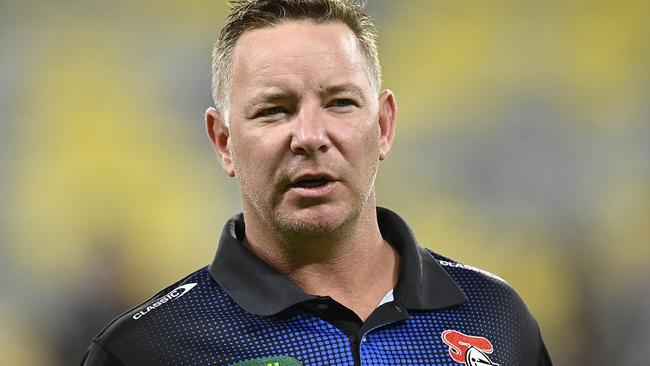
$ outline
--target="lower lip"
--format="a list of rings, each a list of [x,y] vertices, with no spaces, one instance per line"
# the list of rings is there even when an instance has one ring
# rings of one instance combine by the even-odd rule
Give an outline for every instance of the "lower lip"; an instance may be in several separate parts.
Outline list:
[[[336,185],[336,181],[331,181],[321,186],[315,187],[306,188],[308,187],[294,187],[290,188],[290,191],[302,197],[307,198],[322,198],[328,195],[334,189]]]

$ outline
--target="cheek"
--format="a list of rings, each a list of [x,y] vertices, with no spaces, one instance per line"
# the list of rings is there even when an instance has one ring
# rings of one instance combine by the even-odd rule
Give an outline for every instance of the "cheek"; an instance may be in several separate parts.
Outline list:
[[[379,140],[380,135],[378,125],[370,121],[364,124],[362,128],[359,128],[356,132],[356,137],[354,141],[357,145],[355,148],[360,157],[366,164],[378,160],[380,147]]]
[[[244,134],[239,132],[233,133],[232,140],[231,150],[235,174],[249,181],[254,180],[268,181],[272,178],[271,176],[276,169],[274,168],[276,160],[273,158],[279,156],[279,143],[273,143],[274,139],[266,133],[252,133],[248,132]]]
[[[378,165],[380,148],[379,141],[379,131],[378,126],[370,121],[350,125],[349,123],[348,128],[341,128],[337,137],[346,143],[340,145],[342,156],[347,161],[348,167],[348,177],[358,185],[366,185],[368,181],[373,179]]]
[[[369,129],[366,135],[364,152],[365,164],[368,170],[368,178],[374,180],[374,177],[378,168],[380,151],[380,131],[378,125],[375,123],[370,125]]]

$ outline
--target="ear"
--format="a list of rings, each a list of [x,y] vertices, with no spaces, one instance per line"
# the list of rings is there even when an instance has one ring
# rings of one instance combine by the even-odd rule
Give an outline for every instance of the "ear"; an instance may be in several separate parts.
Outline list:
[[[379,112],[378,121],[380,129],[380,151],[379,160],[383,160],[387,157],[393,142],[395,132],[397,107],[395,97],[392,91],[388,90],[384,90],[379,97]]]
[[[226,124],[222,114],[214,108],[210,107],[205,111],[205,123],[206,131],[216,154],[219,159],[221,165],[226,174],[232,177],[235,175],[233,167],[231,149],[229,128]]]

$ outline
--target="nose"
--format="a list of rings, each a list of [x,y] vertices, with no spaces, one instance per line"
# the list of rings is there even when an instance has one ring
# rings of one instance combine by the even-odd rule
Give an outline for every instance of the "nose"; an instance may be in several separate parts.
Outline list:
[[[326,152],[329,148],[331,143],[328,134],[327,126],[322,114],[318,110],[319,108],[310,109],[304,108],[296,117],[294,121],[295,125],[293,126],[291,146],[291,151],[298,155],[313,155],[319,152]]]

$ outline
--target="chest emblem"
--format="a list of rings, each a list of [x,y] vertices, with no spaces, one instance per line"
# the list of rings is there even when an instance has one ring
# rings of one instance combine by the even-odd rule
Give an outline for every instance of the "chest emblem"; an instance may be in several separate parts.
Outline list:
[[[487,355],[493,353],[493,344],[486,338],[478,336],[472,336],[453,330],[445,330],[441,336],[443,341],[449,348],[449,354],[454,361],[469,366],[500,366],[492,362]]]

